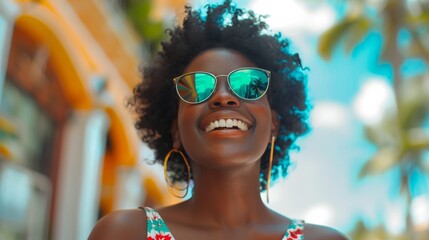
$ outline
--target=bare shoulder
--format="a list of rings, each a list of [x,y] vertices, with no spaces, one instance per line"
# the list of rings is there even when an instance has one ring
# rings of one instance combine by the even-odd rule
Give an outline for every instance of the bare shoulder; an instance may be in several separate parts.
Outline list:
[[[344,234],[337,230],[329,227],[319,225],[311,224],[307,224],[307,222],[304,226],[305,239],[312,240],[349,240],[351,239]]]
[[[105,240],[122,239],[137,240],[146,239],[146,215],[144,210],[138,209],[132,209],[128,210],[122,210],[113,212],[101,218],[94,227],[88,239],[91,240]]]

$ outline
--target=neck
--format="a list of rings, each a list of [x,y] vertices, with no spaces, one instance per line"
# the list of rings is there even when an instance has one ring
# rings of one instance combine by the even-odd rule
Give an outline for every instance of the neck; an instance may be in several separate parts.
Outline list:
[[[213,220],[213,224],[227,226],[236,226],[245,225],[251,223],[263,214],[267,214],[267,209],[260,197],[259,184],[259,162],[256,163],[238,167],[229,170],[208,168],[199,166],[193,166],[195,183],[194,187],[193,196],[188,203],[193,209],[195,214],[205,217]]]

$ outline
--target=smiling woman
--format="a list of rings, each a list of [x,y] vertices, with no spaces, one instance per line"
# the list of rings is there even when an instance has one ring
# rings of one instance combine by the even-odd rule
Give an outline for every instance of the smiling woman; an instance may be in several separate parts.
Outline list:
[[[171,40],[164,42],[158,56],[143,72],[144,81],[136,86],[130,104],[139,116],[136,126],[143,141],[156,151],[156,162],[164,165],[165,177],[172,194],[183,198],[188,192],[191,180],[193,183],[192,196],[182,203],[157,210],[145,208],[115,212],[101,219],[90,235],[91,239],[297,239],[311,239],[348,239],[340,233],[330,228],[305,223],[301,220],[290,219],[271,210],[264,204],[260,196],[260,191],[268,191],[272,181],[286,175],[290,163],[289,152],[297,138],[307,132],[308,105],[306,96],[305,77],[299,56],[288,51],[289,42],[279,35],[264,34],[268,29],[262,17],[238,7],[226,0],[223,4],[207,6],[204,12],[187,7],[183,25],[168,31]],[[185,181],[185,187],[173,185]]]

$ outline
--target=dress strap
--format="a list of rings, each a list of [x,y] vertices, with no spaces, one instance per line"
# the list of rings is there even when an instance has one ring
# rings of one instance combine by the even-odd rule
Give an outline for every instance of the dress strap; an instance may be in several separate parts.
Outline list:
[[[174,238],[166,225],[164,221],[158,213],[154,209],[147,207],[141,208],[143,207],[139,207],[139,209],[143,209],[146,213],[147,221],[147,240],[156,240],[160,239],[165,240],[174,240]]]
[[[175,240],[175,239],[166,225],[164,221],[161,217],[158,212],[151,208],[147,207],[138,207],[146,212],[147,220],[147,240],[156,240],[160,239],[165,240]],[[300,220],[292,220],[282,240],[304,240],[304,221]]]
[[[304,240],[304,221],[302,220],[292,220],[292,221],[287,230],[282,240]]]

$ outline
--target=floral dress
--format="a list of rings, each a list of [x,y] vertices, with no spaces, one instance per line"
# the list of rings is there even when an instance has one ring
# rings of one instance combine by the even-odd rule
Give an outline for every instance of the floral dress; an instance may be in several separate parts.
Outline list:
[[[175,239],[167,227],[165,223],[159,214],[154,210],[150,208],[147,207],[143,208],[139,208],[146,211],[147,221],[147,240],[173,240]],[[282,240],[304,240],[304,222],[300,220],[292,220],[292,221],[287,230]]]

